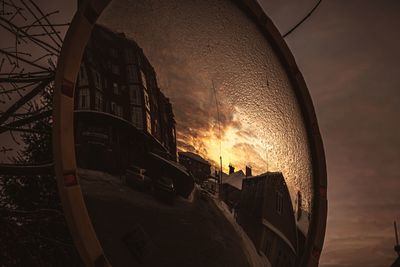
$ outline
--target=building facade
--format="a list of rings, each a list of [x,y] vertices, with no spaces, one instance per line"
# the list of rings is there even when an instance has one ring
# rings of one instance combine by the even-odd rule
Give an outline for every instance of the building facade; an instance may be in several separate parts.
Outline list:
[[[228,207],[232,213],[236,214],[241,198],[241,194],[243,179],[247,178],[246,177],[242,170],[236,171],[231,164],[229,167],[229,176],[222,172],[222,181],[220,191],[220,197],[225,203]]]
[[[211,164],[199,155],[196,154],[191,152],[179,152],[179,163],[186,167],[186,168],[193,176],[196,182],[196,183],[201,184],[209,178],[210,178],[211,172]]]
[[[75,135],[78,166],[87,168],[102,169],[113,173],[124,172],[127,166],[132,164],[139,165],[146,165],[148,152],[153,152],[168,160],[177,162],[175,123],[172,106],[169,100],[161,91],[157,84],[156,73],[141,49],[134,41],[126,38],[124,34],[114,32],[102,26],[96,25],[85,50],[76,85],[75,104]]]
[[[278,172],[268,172],[258,176],[247,178],[243,180],[241,198],[237,214],[237,221],[242,227],[253,242],[259,253],[265,255],[274,267],[296,266],[297,254],[297,228],[290,195],[282,173]]]

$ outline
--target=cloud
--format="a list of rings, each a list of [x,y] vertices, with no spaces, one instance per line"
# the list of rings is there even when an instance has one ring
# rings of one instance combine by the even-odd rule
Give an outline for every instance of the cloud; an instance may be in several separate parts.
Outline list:
[[[305,209],[311,208],[312,188],[311,161],[303,119],[288,77],[272,47],[249,18],[230,1],[180,1],[179,6],[173,5],[174,1],[152,1],[150,6],[146,6],[145,1],[129,2],[125,0],[111,2],[110,6],[100,18],[100,22],[115,30],[124,32],[128,38],[134,39],[141,47],[156,71],[159,85],[162,90],[171,100],[177,123],[177,135],[179,148],[196,152],[217,164],[221,153],[224,167],[231,163],[235,164],[238,169],[243,169],[247,163],[253,165],[255,173],[270,171],[282,171],[289,186],[294,200],[297,191],[303,192]]]

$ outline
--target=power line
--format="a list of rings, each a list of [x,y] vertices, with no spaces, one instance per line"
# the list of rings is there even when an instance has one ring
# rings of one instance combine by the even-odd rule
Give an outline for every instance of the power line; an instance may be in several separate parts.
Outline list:
[[[283,35],[283,38],[287,37],[290,34],[300,26],[304,21],[308,19],[317,8],[320,4],[322,1],[323,0],[319,0],[317,3],[307,15],[299,22],[287,32]]]
[[[219,181],[221,185],[222,181],[222,142],[221,137],[222,139],[221,132],[220,118],[219,109],[219,105],[217,97],[217,95],[213,80],[211,80],[216,103],[217,115],[218,123],[220,147],[220,181]]]

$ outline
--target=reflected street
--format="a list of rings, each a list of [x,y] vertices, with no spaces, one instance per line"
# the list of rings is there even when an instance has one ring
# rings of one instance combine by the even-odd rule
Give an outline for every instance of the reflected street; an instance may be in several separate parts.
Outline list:
[[[81,185],[92,222],[108,258],[116,266],[130,266],[133,260],[143,266],[236,266],[241,267],[250,266],[242,248],[240,239],[234,228],[215,204],[211,195],[196,188],[189,200],[177,197],[173,205],[169,205],[155,199],[150,192],[141,192],[126,185],[123,178],[114,176],[101,172],[81,169],[79,172]]]

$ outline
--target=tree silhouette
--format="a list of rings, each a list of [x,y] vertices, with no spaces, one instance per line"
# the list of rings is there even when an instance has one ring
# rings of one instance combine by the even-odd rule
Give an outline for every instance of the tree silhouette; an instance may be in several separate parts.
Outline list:
[[[73,243],[65,221],[58,193],[55,175],[49,172],[48,174],[2,175],[0,181],[0,235],[0,266],[81,266],[82,264]],[[31,123],[31,129],[36,131],[21,134],[23,149],[13,158],[15,165],[38,164],[44,164],[53,162],[51,137],[52,117],[46,117]],[[52,99],[53,83],[50,83],[40,96],[40,104],[35,105],[33,112],[42,112],[51,109]]]

